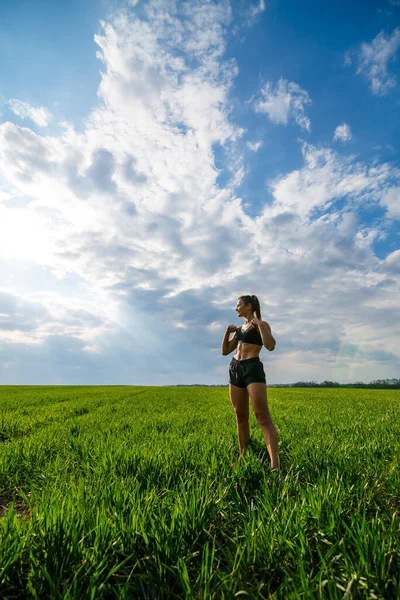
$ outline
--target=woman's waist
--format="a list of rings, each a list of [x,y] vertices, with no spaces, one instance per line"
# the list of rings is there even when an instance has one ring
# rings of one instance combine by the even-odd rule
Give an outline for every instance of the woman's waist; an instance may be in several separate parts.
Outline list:
[[[254,356],[249,358],[244,358],[236,359],[234,356],[231,360],[233,363],[244,364],[244,363],[261,362],[259,356]]]

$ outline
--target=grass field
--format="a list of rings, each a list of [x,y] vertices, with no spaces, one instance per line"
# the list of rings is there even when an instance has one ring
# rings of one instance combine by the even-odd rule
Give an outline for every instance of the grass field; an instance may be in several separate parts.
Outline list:
[[[0,598],[91,598],[236,598],[398,598],[400,586],[400,468],[400,391],[274,388],[268,390],[269,406],[279,437],[282,473],[272,474],[260,427],[251,412],[251,445],[243,461],[231,466],[238,456],[235,420],[227,388],[169,387],[0,387]]]

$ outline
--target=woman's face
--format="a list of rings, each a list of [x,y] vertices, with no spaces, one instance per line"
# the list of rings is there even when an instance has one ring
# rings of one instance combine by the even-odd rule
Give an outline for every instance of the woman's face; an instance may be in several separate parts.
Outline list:
[[[236,309],[235,309],[238,315],[238,317],[243,316],[249,308],[251,304],[245,305],[242,299],[238,299],[236,307]]]

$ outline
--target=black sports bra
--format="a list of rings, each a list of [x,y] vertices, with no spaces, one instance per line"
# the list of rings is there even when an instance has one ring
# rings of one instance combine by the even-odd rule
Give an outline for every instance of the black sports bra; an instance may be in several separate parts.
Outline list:
[[[235,335],[236,339],[245,343],[249,343],[256,344],[262,346],[263,344],[261,336],[257,328],[253,324],[250,328],[243,332],[241,327],[237,328]]]

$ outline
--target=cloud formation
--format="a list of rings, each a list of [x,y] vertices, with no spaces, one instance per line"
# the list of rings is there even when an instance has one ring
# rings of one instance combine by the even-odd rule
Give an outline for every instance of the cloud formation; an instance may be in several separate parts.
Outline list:
[[[232,22],[232,6],[227,2],[163,3],[157,0],[142,5],[140,12],[122,9],[101,24],[102,32],[94,37],[102,67],[97,106],[89,115],[81,134],[68,122],[59,136],[41,135],[10,122],[0,124],[0,182],[6,182],[0,194],[0,280],[0,330],[3,382],[24,372],[24,381],[61,383],[226,383],[226,357],[220,357],[220,344],[226,325],[235,320],[234,308],[238,294],[255,293],[262,299],[262,317],[270,322],[277,339],[277,352],[266,354],[270,382],[283,382],[297,378],[351,380],[354,373],[368,380],[372,368],[389,377],[398,358],[397,334],[392,322],[399,310],[392,300],[399,293],[397,254],[382,260],[374,253],[374,244],[386,234],[381,220],[366,228],[358,214],[369,207],[395,219],[400,175],[398,167],[388,163],[366,163],[353,156],[343,157],[328,147],[302,143],[300,165],[268,181],[256,216],[249,216],[237,186],[250,174],[246,159],[250,151],[259,152],[262,140],[252,131],[255,142],[244,141],[245,128],[235,122],[231,93],[238,69],[235,59],[225,57],[227,34]],[[267,82],[255,109],[277,123],[295,122],[309,132],[310,122],[304,111],[312,100],[298,85],[281,78],[275,86]],[[216,161],[217,148],[223,155],[223,184]],[[27,276],[25,269],[33,273],[30,289],[22,288]],[[152,382],[145,374],[152,364]]]
[[[347,142],[351,140],[352,139],[352,135],[351,130],[349,125],[345,123],[342,124],[336,127],[333,138],[333,142],[339,140],[343,142]]]
[[[39,108],[35,108],[25,102],[15,99],[10,99],[7,103],[10,108],[15,114],[23,119],[28,118],[35,122],[35,123],[41,127],[47,127],[51,116],[50,112],[44,107]]]
[[[317,215],[332,210],[335,203],[341,204],[346,200],[346,210],[355,210],[368,204],[386,206],[384,198],[391,189],[392,182],[400,180],[400,169],[389,164],[382,164],[378,166],[369,166],[361,162],[355,162],[353,157],[342,157],[329,148],[318,148],[309,144],[303,143],[302,150],[305,165],[302,169],[293,171],[287,175],[273,180],[270,184],[274,202],[265,206],[264,214],[274,216],[289,211],[304,218],[311,219]],[[328,213],[326,217],[329,221],[333,215]]]
[[[252,22],[254,22],[261,13],[265,11],[265,0],[259,0],[258,4],[254,5],[255,4],[250,4],[250,13]]]
[[[262,147],[262,140],[255,142],[247,142],[247,146],[251,151],[256,152]]]
[[[254,107],[256,112],[260,113],[267,114],[271,121],[277,124],[287,125],[289,121],[294,121],[302,128],[310,132],[311,124],[310,120],[305,114],[305,106],[312,103],[308,93],[297,84],[286,80],[281,77],[275,87],[272,82],[267,82],[260,92],[262,97],[256,101]]]
[[[385,36],[383,31],[379,32],[370,44],[363,42],[358,50],[354,53],[348,52],[345,58],[345,63],[348,65],[352,64],[352,56],[354,55],[357,65],[357,69],[356,73],[365,77],[369,80],[371,90],[374,95],[383,96],[396,86],[396,76],[390,74],[388,70],[389,62],[394,59],[400,45],[400,28],[396,28],[391,35]]]

